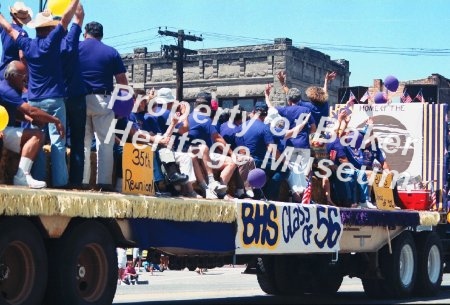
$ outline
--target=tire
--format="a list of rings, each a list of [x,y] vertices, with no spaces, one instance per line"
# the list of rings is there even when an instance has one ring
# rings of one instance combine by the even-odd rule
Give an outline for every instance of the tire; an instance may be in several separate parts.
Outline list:
[[[51,241],[48,245],[48,250],[55,259],[57,267],[50,271],[49,282],[49,286],[46,297],[46,304],[59,304],[60,300],[64,300],[64,305],[99,305],[112,304],[117,286],[118,273],[116,247],[111,235],[104,225],[94,220],[88,220],[68,229],[60,240]]]
[[[404,232],[392,241],[392,254],[390,254],[386,245],[380,253],[380,265],[384,280],[381,281],[382,287],[382,292],[386,292],[385,297],[404,298],[410,296],[413,290],[417,273],[417,253],[414,241],[410,233],[408,232]]]
[[[310,270],[307,283],[304,284],[306,291],[318,295],[332,295],[336,293],[339,289],[343,281],[344,276],[339,265],[330,263],[330,255],[317,255],[315,259],[311,261],[308,261],[307,265]],[[306,269],[306,266],[301,268]]]
[[[301,292],[296,288],[296,283],[299,282],[295,272],[296,270],[296,264],[294,256],[275,256],[274,261],[275,268],[274,277],[276,285],[280,294],[283,295],[295,295]]]
[[[33,224],[24,218],[9,217],[0,221],[0,256],[0,304],[25,305],[42,304],[47,284],[47,275],[48,267],[47,256],[43,240],[40,234]]]
[[[278,295],[279,293],[275,281],[274,273],[275,275],[274,257],[270,256],[265,256],[257,258],[256,269],[257,274],[257,278],[260,288],[267,294],[274,295]]]
[[[337,293],[341,286],[343,281],[343,276],[337,273],[334,270],[330,269],[328,274],[318,274],[317,276],[313,276],[313,282],[316,284],[312,286],[312,293],[318,295],[332,295]]]
[[[380,299],[386,297],[386,292],[384,291],[383,284],[384,281],[381,279],[364,279],[363,277],[362,282],[363,288],[365,293],[369,298],[376,299]]]
[[[439,292],[441,285],[443,273],[442,248],[442,244],[438,235],[434,232],[422,232],[417,236],[416,241],[417,253],[418,269],[416,283],[414,293],[419,296],[434,296]]]

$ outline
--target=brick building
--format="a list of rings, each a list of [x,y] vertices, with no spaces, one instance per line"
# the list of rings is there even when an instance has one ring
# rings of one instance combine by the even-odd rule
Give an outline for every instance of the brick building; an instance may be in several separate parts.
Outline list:
[[[198,50],[198,54],[188,56],[184,64],[184,87],[183,94],[184,100],[191,101],[200,90],[210,91],[222,107],[230,107],[239,104],[249,111],[257,100],[264,100],[264,90],[267,83],[274,83],[274,101],[284,101],[284,97],[276,75],[277,71],[287,70],[287,86],[296,87],[304,91],[307,87],[313,85],[322,86],[326,71],[336,71],[338,76],[329,86],[329,99],[332,104],[338,102],[338,88],[349,85],[349,62],[345,60],[331,60],[328,55],[309,48],[299,48],[292,45],[292,40],[287,38],[276,38],[273,44],[252,45],[248,46]],[[147,48],[136,48],[133,53],[122,55],[125,64],[129,81],[135,88],[142,88],[149,89],[153,87],[157,89],[163,87],[176,88],[176,62],[162,58],[160,52],[147,52]]]

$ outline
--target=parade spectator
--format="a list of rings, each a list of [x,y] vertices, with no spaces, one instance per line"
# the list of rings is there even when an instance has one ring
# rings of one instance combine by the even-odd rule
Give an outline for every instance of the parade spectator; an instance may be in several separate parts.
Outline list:
[[[14,29],[0,14],[0,24],[5,30],[16,42],[19,47],[23,52],[27,62],[29,74],[28,91],[28,98],[30,105],[41,109],[58,118],[64,127],[66,124],[66,111],[63,97],[65,96],[63,72],[60,53],[61,49],[61,42],[66,33],[67,28],[74,14],[80,0],[72,0],[62,16],[61,20],[54,20],[52,15],[47,11],[37,14],[36,18],[27,24],[28,27],[36,28],[36,38],[32,39],[26,36],[23,31]],[[51,123],[47,125],[50,137],[51,149],[51,159],[52,183],[53,187],[65,187],[68,182],[68,174],[66,160],[66,138],[61,136],[56,124]]]
[[[116,248],[117,257],[118,267],[118,284],[120,285],[124,276],[125,270],[125,269],[127,266],[127,260],[126,249],[121,247],[117,247],[119,248]]]
[[[68,33],[62,42],[61,48],[61,52],[66,90],[66,94],[65,103],[67,114],[68,146],[70,147],[69,174],[69,187],[78,189],[82,188],[84,166],[84,143],[86,119],[86,97],[87,91],[81,75],[79,60],[79,38],[81,34],[84,17],[84,11],[83,6],[79,4],[75,13],[72,25]]]
[[[25,60],[23,56],[23,52],[21,51],[12,37],[0,26],[0,33],[2,45],[2,56],[0,64],[0,80],[4,80],[4,72],[7,66],[11,61],[16,60],[23,61],[25,64]],[[32,9],[28,7],[22,2],[15,2],[13,6],[9,8],[12,19],[11,26],[16,30],[22,32],[24,36],[28,37],[28,33],[22,27],[31,21],[33,14]]]
[[[79,49],[79,56],[81,73],[87,89],[86,103],[87,113],[84,146],[85,156],[83,184],[89,184],[91,167],[90,166],[90,148],[94,134],[96,139],[97,161],[97,173],[96,180],[97,188],[105,190],[112,190],[113,152],[114,141],[105,142],[105,139],[111,126],[114,115],[113,110],[108,108],[109,103],[113,89],[113,78],[119,85],[128,85],[126,74],[126,70],[121,57],[117,50],[111,47],[106,45],[101,41],[103,37],[103,26],[99,23],[94,21],[85,25],[84,41],[80,42]]]
[[[45,181],[35,180],[30,173],[33,163],[44,142],[44,135],[39,129],[26,129],[19,127],[14,127],[16,118],[20,118],[24,119],[24,115],[32,119],[34,124],[39,125],[46,123],[50,123],[55,124],[55,127],[61,137],[64,137],[64,127],[60,120],[56,117],[52,116],[47,113],[24,102],[21,96],[24,84],[27,77],[25,65],[19,61],[12,61],[7,66],[5,72],[5,79],[0,82],[0,104],[6,108],[9,116],[9,120],[8,125],[3,132],[3,140],[6,148],[21,155],[18,171],[14,177],[14,185],[20,185],[27,186],[31,188],[43,188],[47,186]]]
[[[128,261],[127,264],[127,265],[124,271],[122,280],[125,284],[129,285],[130,284],[134,285],[138,283],[138,280],[139,276],[137,273],[132,261]]]

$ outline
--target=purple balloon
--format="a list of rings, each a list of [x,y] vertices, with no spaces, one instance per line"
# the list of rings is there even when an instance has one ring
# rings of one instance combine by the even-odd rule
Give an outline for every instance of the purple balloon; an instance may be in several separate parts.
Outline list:
[[[375,94],[374,99],[375,103],[380,104],[386,103],[387,101],[385,94],[383,92],[379,92]]]
[[[386,77],[384,82],[385,86],[388,90],[392,92],[396,92],[399,86],[399,82],[397,78],[391,75],[390,75]]]
[[[116,99],[114,103],[113,110],[116,116],[119,117],[128,117],[133,109],[134,101],[133,97],[130,98],[126,100],[122,100]],[[128,92],[125,90],[120,90],[118,96],[123,97],[127,96]]]
[[[265,185],[266,181],[266,176],[265,171],[259,168],[255,168],[249,172],[247,179],[248,183],[254,188],[258,188],[259,189],[263,187]]]

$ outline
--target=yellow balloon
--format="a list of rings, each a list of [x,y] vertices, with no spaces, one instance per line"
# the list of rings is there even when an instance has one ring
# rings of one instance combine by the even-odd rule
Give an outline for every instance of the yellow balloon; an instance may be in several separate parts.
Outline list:
[[[9,116],[7,110],[2,106],[0,106],[0,131],[3,131],[6,127],[8,124],[9,120]]]
[[[65,11],[69,5],[71,1],[72,0],[49,0],[47,4],[47,7],[51,12],[53,16],[62,16]]]

